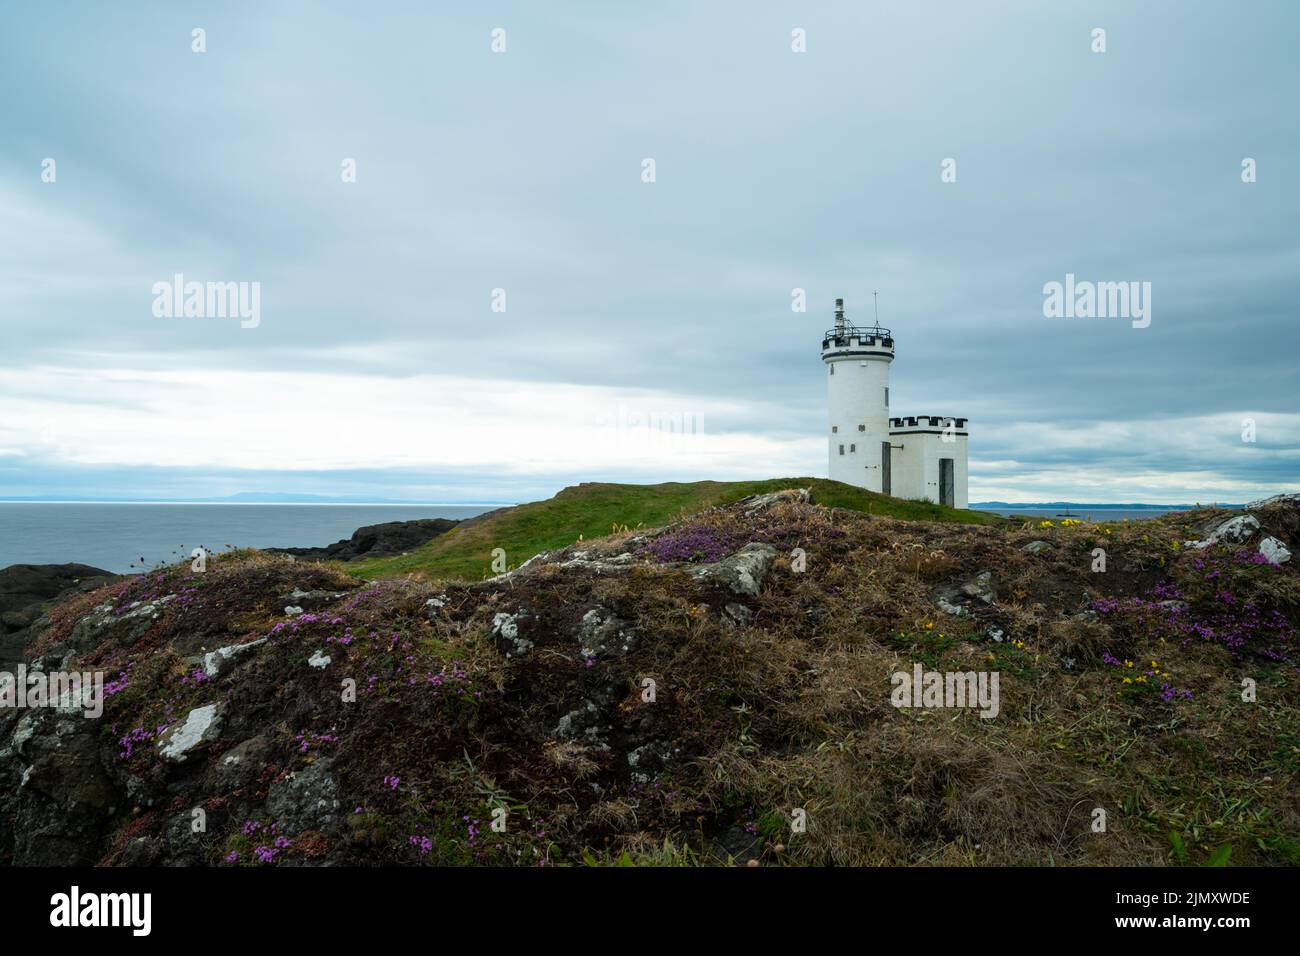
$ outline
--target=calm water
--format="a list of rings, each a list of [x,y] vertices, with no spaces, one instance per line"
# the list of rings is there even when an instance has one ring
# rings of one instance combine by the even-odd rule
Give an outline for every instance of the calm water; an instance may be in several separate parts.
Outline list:
[[[1055,519],[1065,516],[1095,522],[1150,519],[1175,511],[1184,511],[1189,509],[1180,508],[1159,509],[1155,508],[1141,509],[1128,509],[1110,508],[1096,509],[1078,508],[1071,506],[1067,516],[1063,507],[1050,508],[986,508],[978,509],[1013,517],[1031,517]]]
[[[438,517],[461,519],[492,510],[492,506],[379,506],[373,505],[18,503],[0,502],[0,569],[12,564],[81,563],[124,574],[153,565],[178,561],[200,545],[215,551],[233,547],[320,547],[348,537],[359,527],[386,522]]]

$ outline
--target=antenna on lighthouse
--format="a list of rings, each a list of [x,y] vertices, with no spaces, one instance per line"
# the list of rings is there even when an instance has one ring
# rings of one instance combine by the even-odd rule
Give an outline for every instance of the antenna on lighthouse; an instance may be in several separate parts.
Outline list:
[[[835,324],[837,333],[842,332],[845,326],[845,320],[844,301],[842,297],[835,300]]]
[[[873,290],[873,302],[875,318],[875,327],[879,329],[878,300],[878,290]]]

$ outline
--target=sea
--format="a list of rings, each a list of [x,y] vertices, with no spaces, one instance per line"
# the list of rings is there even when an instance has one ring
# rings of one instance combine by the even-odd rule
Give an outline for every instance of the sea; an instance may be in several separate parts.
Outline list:
[[[186,558],[199,546],[214,552],[236,547],[321,547],[351,536],[360,527],[387,522],[431,518],[463,519],[495,509],[496,505],[416,505],[169,503],[82,503],[0,502],[0,569],[14,564],[47,564],[80,563],[116,573],[133,573]]]
[[[1187,507],[1173,507],[1165,508],[1153,507],[1130,509],[1119,507],[1099,507],[1086,505],[1071,505],[1067,508],[1063,505],[1031,506],[1020,507],[986,506],[974,504],[971,509],[986,511],[1011,517],[1044,518],[1055,520],[1061,518],[1072,518],[1093,522],[1152,519],[1172,512],[1193,510]]]

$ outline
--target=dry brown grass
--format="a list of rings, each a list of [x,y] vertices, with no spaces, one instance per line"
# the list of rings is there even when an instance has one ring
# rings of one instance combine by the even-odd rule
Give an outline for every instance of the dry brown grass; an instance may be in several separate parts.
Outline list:
[[[1232,656],[1222,645],[1164,643],[1141,629],[1074,617],[1091,599],[1145,594],[1156,582],[1187,573],[1191,558],[1177,545],[1205,515],[1126,525],[1010,528],[905,522],[791,502],[748,517],[735,505],[686,520],[702,527],[776,545],[780,554],[757,598],[696,582],[684,569],[640,562],[619,570],[549,564],[478,585],[385,582],[357,593],[345,618],[357,635],[329,676],[303,672],[302,651],[340,628],[323,626],[254,657],[223,687],[241,707],[241,733],[270,733],[277,741],[271,777],[301,765],[291,740],[303,727],[333,727],[340,739],[331,755],[352,801],[367,808],[367,831],[385,836],[347,851],[363,862],[411,862],[407,833],[437,831],[439,862],[516,862],[541,846],[548,861],[715,863],[752,858],[789,865],[1151,865],[1170,862],[1170,830],[1181,833],[1192,863],[1230,842],[1235,863],[1300,864],[1300,819],[1292,793],[1300,767],[1300,691],[1294,666]],[[332,587],[343,582],[336,570],[295,567],[282,559],[244,556],[218,561],[203,626],[242,639],[283,619],[272,597],[310,573]],[[1000,671],[1001,713],[989,721],[968,710],[899,710],[890,705],[891,675],[919,661],[939,669]],[[194,620],[167,615],[142,639],[134,689],[115,703],[117,724],[153,719],[183,670],[172,647]],[[1126,695],[1101,653],[1161,662],[1195,698],[1171,703]],[[574,634],[585,613],[596,606],[624,621],[636,636],[627,652],[585,661]],[[1300,580],[1291,569],[1248,569],[1250,594],[1300,621]],[[935,593],[990,570],[998,600],[970,603],[973,619],[952,617],[936,608]],[[455,661],[480,697],[454,704],[419,693],[410,682]],[[468,847],[460,819],[482,817],[491,801],[509,804],[522,823],[508,835]],[[505,659],[490,635],[493,618],[515,614],[533,649]],[[336,681],[341,672],[384,675],[384,681],[350,708],[337,702]],[[557,722],[589,701],[600,715],[593,737],[557,738]],[[598,558],[640,548],[650,534],[639,530],[581,546]],[[631,774],[628,755],[648,746],[672,752],[642,783]],[[58,643],[95,597],[59,611],[47,643]],[[751,623],[731,627],[721,613],[728,602],[747,606]],[[1243,675],[1259,681],[1260,700],[1246,705],[1238,693]],[[1111,555],[1107,574],[1091,573],[1091,549],[1100,545]],[[807,552],[807,571],[796,574],[787,555],[796,546]],[[254,790],[237,810],[252,815],[265,792]],[[1107,810],[1107,832],[1091,831],[1095,807]],[[653,705],[639,697],[647,676],[658,686]],[[1041,538],[1053,549],[1033,556],[1019,549]],[[807,832],[790,831],[795,809],[806,812]],[[402,789],[385,794],[379,780],[400,774]],[[424,602],[445,593],[446,607],[430,616]],[[1294,534],[1289,513],[1277,519],[1278,534]],[[124,649],[97,651],[118,664]]]

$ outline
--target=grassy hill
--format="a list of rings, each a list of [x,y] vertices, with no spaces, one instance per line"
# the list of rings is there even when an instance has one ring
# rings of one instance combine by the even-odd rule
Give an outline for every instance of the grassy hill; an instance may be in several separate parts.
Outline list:
[[[372,579],[412,574],[422,577],[478,580],[490,574],[491,552],[497,547],[504,549],[511,568],[538,553],[607,535],[616,529],[658,526],[684,515],[733,502],[746,496],[791,488],[809,488],[814,503],[905,520],[977,524],[1002,523],[1000,516],[890,497],[831,480],[807,477],[734,482],[707,481],[650,485],[586,483],[564,489],[550,499],[503,509],[470,521],[404,556],[353,562],[346,567],[350,574]]]
[[[560,550],[518,574],[483,581],[357,580],[342,562],[311,562],[250,550],[214,555],[201,573],[186,560],[58,601],[35,627],[26,655],[112,676],[98,719],[0,713],[0,865],[242,866],[510,865],[1033,866],[1300,866],[1300,566],[1263,559],[1265,535],[1300,551],[1300,505],[1288,501],[1251,509],[1260,528],[1244,540],[1197,548],[1184,544],[1236,518],[1224,510],[1124,522],[890,520],[788,497],[706,510],[645,535],[645,553],[623,560],[631,535],[619,534]],[[660,514],[783,484],[809,484],[823,499],[926,516],[928,510],[818,481],[578,489],[456,528],[473,575],[493,525],[523,541],[513,561],[562,531],[569,540],[601,501],[603,523],[627,520],[629,499]],[[983,682],[959,699],[897,697],[918,667],[932,676]],[[189,807],[208,807],[206,830],[191,832]],[[449,561],[456,551],[410,557]],[[511,825],[489,826],[503,809]]]

